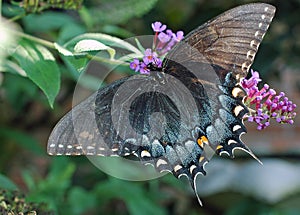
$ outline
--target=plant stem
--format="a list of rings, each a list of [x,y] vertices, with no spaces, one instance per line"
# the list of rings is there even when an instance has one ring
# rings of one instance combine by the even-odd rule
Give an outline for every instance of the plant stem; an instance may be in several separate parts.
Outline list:
[[[13,22],[26,16],[26,13],[21,13],[23,14],[19,14],[9,19],[8,22]]]
[[[56,49],[54,43],[52,42],[50,42],[46,40],[42,39],[26,34],[19,31],[14,31],[15,34],[19,36],[27,39],[40,44],[47,47],[52,49]]]
[[[113,59],[103,58],[101,57],[88,54],[87,53],[86,57],[91,60],[94,60],[99,62],[111,64],[116,65],[125,65],[130,64],[126,62]]]
[[[32,41],[40,44],[49,48],[54,49],[57,51],[57,49],[53,42],[49,42],[49,41],[32,36],[18,31],[14,31],[14,33],[21,37],[25,38]],[[129,64],[123,61],[112,59],[103,58],[101,57],[88,54],[85,56],[89,59],[104,63],[106,63],[116,65],[120,65]]]

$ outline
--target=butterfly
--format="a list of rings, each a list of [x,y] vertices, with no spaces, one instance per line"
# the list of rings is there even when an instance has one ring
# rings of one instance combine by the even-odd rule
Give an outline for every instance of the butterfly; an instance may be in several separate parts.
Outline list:
[[[192,31],[168,53],[162,63],[162,69],[156,69],[152,65],[150,75],[138,74],[120,79],[100,89],[84,101],[75,107],[60,120],[53,130],[49,138],[47,150],[50,155],[83,155],[116,156],[124,157],[134,155],[143,163],[152,164],[158,172],[169,171],[176,177],[187,176],[201,205],[201,202],[196,191],[196,179],[199,174],[206,174],[204,166],[210,159],[213,152],[219,155],[225,153],[232,157],[235,149],[241,149],[256,157],[240,138],[246,131],[243,121],[243,116],[249,111],[242,101],[246,93],[240,85],[240,80],[247,75],[249,68],[252,64],[261,42],[271,22],[275,12],[275,6],[263,3],[254,3],[236,7],[221,14]]]

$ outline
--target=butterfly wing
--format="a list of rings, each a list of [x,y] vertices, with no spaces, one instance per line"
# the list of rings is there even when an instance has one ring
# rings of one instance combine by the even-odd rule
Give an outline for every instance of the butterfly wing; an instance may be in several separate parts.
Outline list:
[[[206,161],[202,155],[203,151],[194,140],[194,136],[196,125],[199,121],[198,115],[195,111],[197,108],[193,99],[185,99],[184,105],[181,101],[185,98],[192,98],[191,94],[182,83],[172,76],[163,75],[159,72],[149,75],[136,75],[122,79],[111,84],[95,93],[86,100],[75,107],[63,118],[60,121],[51,133],[48,143],[48,153],[54,155],[93,155],[110,156],[114,155],[121,156],[136,155],[144,163],[151,163],[159,171],[169,171],[178,176],[189,170],[182,167],[194,164],[193,169],[204,174],[203,165]],[[196,87],[199,94],[202,93]],[[201,163],[198,161],[202,157]]]
[[[185,103],[181,103],[184,98],[191,98],[191,94],[182,83],[175,78],[159,72],[154,72],[150,75],[135,75],[126,80],[126,83],[119,87],[112,97],[106,98],[100,95],[96,101],[96,107],[102,109],[95,111],[97,117],[99,130],[104,131],[113,127],[113,131],[103,133],[106,144],[117,142],[114,146],[109,147],[121,152],[125,148],[127,155],[132,152],[145,163],[151,163],[160,171],[164,170],[173,171],[175,167],[180,170],[182,164],[193,163],[202,170],[199,161],[202,151],[194,140],[192,132],[199,121],[198,115],[195,111],[197,108],[193,99],[185,99]],[[103,100],[107,101],[106,110],[102,108],[104,105],[99,105]],[[113,140],[117,136],[121,137],[117,141]],[[182,143],[187,146],[181,146]],[[118,154],[123,155],[124,153]]]
[[[271,5],[262,3],[254,3],[252,4],[242,5],[227,11],[197,28],[188,34],[181,43],[180,43],[170,52],[166,58],[174,61],[178,63],[191,62],[208,62],[221,67],[227,71],[231,71],[240,77],[245,77],[253,61],[259,46],[270,24],[275,13],[275,7]],[[169,60],[165,60],[164,66],[167,66]]]
[[[248,111],[242,101],[245,94],[243,89],[239,84],[239,80],[247,75],[249,68],[252,64],[260,44],[270,24],[275,12],[275,7],[268,4],[260,3],[255,3],[241,6],[231,9],[202,25],[187,35],[182,42],[178,43],[168,54],[163,62],[163,71],[168,74],[172,75],[181,81],[191,92],[197,104],[199,117],[201,120],[197,126],[200,128],[197,138],[199,142],[202,138],[207,139],[210,147],[218,154],[225,153],[233,156],[234,149],[242,149],[255,157],[245,144],[241,141],[240,137],[242,133],[246,132],[246,128],[243,124],[242,118]],[[195,191],[195,174],[187,174]],[[198,88],[202,93],[195,92],[194,88]],[[191,164],[183,168],[191,169]]]
[[[108,147],[104,144],[103,137],[100,133],[107,132],[107,130],[103,131],[99,131],[97,124],[97,121],[95,113],[97,105],[96,102],[97,98],[100,96],[108,98],[101,103],[97,104],[104,109],[106,107],[107,99],[113,98],[114,93],[115,93],[119,86],[127,80],[127,78],[123,78],[107,86],[96,92],[89,97],[85,100],[76,106],[59,121],[51,133],[48,141],[47,150],[48,154],[53,155],[104,155],[108,156],[115,153]]]

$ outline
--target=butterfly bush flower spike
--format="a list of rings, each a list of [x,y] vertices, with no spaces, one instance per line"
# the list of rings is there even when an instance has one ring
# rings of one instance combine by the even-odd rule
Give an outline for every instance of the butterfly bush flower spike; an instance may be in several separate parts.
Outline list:
[[[251,122],[256,122],[258,130],[262,130],[270,125],[270,119],[275,119],[278,123],[287,124],[293,124],[293,120],[296,116],[296,112],[294,112],[296,105],[286,97],[284,91],[277,94],[275,90],[271,88],[266,83],[260,90],[257,85],[261,80],[258,72],[251,70],[251,74],[252,76],[248,79],[244,78],[241,82],[242,87],[244,88],[247,94],[245,101],[245,105],[250,108],[250,113],[246,116],[247,120]]]
[[[153,41],[152,48],[147,48],[144,53],[144,57],[141,60],[134,58],[132,62],[130,62],[130,68],[136,72],[138,72],[142,74],[149,74],[150,72],[149,66],[151,65],[155,68],[161,68],[162,66],[162,61],[165,56],[171,49],[174,45],[183,39],[184,35],[183,31],[179,31],[175,33],[171,32],[173,31],[169,29],[168,30],[166,25],[158,21],[151,24],[152,28],[155,34],[154,37]]]

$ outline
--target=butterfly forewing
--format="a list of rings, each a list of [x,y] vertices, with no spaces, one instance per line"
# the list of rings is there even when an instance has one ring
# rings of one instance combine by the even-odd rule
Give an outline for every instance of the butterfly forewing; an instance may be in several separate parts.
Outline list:
[[[270,24],[275,13],[275,7],[272,5],[261,3],[240,6],[227,11],[204,24],[188,34],[182,42],[177,45],[168,55],[164,63],[166,67],[168,63],[168,59],[181,63],[193,61],[198,62],[207,62],[220,66],[224,69],[232,72],[239,77],[245,77],[249,69],[253,62],[255,55],[262,40]]]

